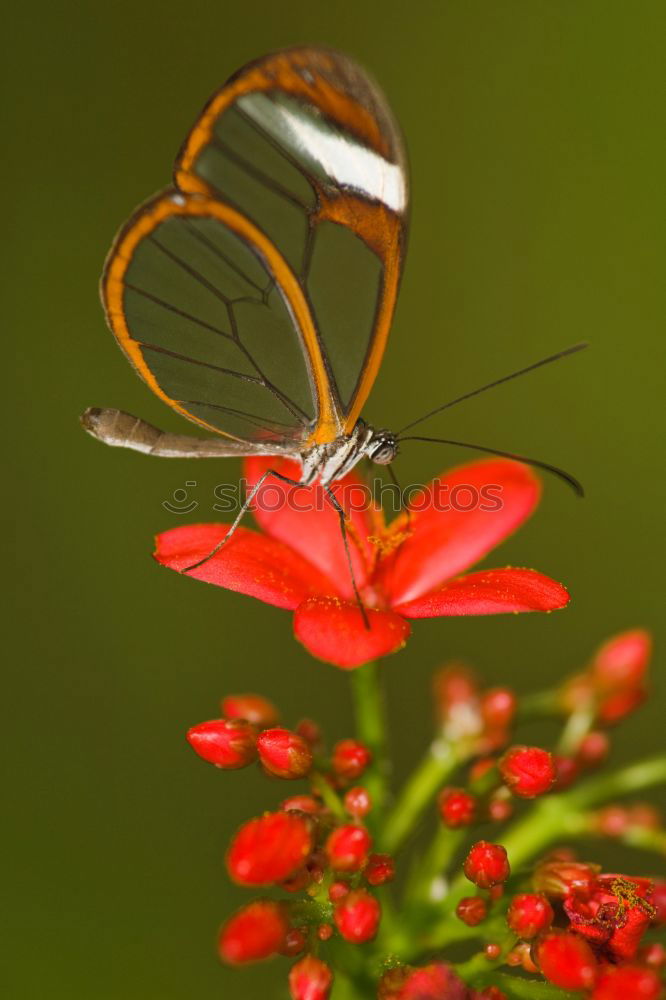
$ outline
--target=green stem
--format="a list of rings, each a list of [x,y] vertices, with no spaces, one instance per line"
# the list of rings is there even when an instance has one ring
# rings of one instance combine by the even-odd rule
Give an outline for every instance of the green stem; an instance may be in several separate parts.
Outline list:
[[[386,753],[386,729],[384,692],[381,684],[380,669],[377,663],[370,663],[351,672],[351,687],[358,738],[372,751],[372,762],[363,778],[363,783],[369,792],[373,805],[371,815],[375,824],[379,823],[387,794],[388,763]]]
[[[581,744],[594,724],[596,716],[596,705],[589,703],[571,713],[563,728],[557,747],[557,753],[564,755],[573,756],[579,749]]]
[[[467,830],[453,830],[440,825],[436,831],[431,843],[423,858],[417,865],[408,883],[405,893],[405,899],[410,902],[420,903],[424,899],[430,902],[436,902],[438,898],[442,898],[438,891],[444,873],[449,867],[455,855],[466,835]]]
[[[500,972],[493,975],[493,983],[505,992],[508,996],[517,1000],[556,1000],[575,1000],[580,997],[579,993],[566,992],[548,983]]]
[[[469,984],[475,986],[484,984],[491,975],[494,982],[494,974],[496,969],[505,963],[507,956],[516,942],[515,936],[507,932],[506,924],[504,924],[502,941],[500,942],[501,950],[497,958],[489,959],[485,952],[479,952],[465,962],[456,965],[456,969],[460,976]]]
[[[351,978],[342,973],[336,968],[331,1000],[368,1000],[368,992]]]
[[[551,716],[564,714],[562,707],[561,695],[557,688],[552,688],[547,691],[535,691],[530,694],[521,694],[518,710],[518,718],[522,722],[532,719],[540,719]]]
[[[441,738],[433,742],[426,756],[403,788],[395,804],[384,825],[382,836],[381,849],[394,854],[402,845],[411,832],[426,808],[444,782],[448,780],[465,757],[450,744]]]
[[[347,814],[339,797],[335,791],[331,786],[324,775],[316,771],[310,774],[310,781],[312,788],[321,798],[328,809],[338,818],[343,820],[347,819]]]

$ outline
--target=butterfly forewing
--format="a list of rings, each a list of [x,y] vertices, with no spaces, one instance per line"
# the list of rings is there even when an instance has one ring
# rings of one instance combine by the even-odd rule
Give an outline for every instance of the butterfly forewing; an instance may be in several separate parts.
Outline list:
[[[304,442],[317,415],[310,386],[309,369],[300,331],[269,269],[247,238],[232,228],[245,220],[219,203],[168,192],[145,206],[119,237],[105,274],[103,292],[111,325],[126,352],[154,391],[176,409],[208,429],[245,440]]]
[[[322,49],[295,49],[275,54],[246,67],[212,98],[184,144],[175,167],[177,189],[146,206],[122,233],[110,258],[104,284],[108,315],[114,332],[151,387],[176,409],[212,430],[247,440],[293,441],[295,446],[330,440],[352,429],[376,375],[393,313],[404,247],[407,192],[405,157],[399,134],[383,96],[360,68],[344,56]]]

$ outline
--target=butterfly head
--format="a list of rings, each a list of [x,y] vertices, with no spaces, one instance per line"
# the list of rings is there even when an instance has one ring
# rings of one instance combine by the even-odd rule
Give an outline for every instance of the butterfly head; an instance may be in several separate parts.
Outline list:
[[[398,451],[398,441],[395,434],[385,429],[373,431],[373,435],[367,447],[367,454],[370,459],[377,464],[384,465],[388,465],[396,458]]]

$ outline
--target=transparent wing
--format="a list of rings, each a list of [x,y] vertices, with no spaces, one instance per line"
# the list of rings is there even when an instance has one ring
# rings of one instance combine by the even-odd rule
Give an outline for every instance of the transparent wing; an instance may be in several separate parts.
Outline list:
[[[315,382],[316,395],[329,398],[328,413],[320,406],[312,438],[322,442],[352,428],[376,378],[395,306],[405,246],[408,197],[406,158],[400,135],[384,96],[359,66],[343,55],[329,50],[306,48],[278,52],[243,68],[211,99],[184,144],[175,167],[175,182],[182,191],[228,202],[253,222],[281,252],[311,309],[327,376]]]
[[[236,209],[211,199],[168,191],[143,206],[119,235],[109,256],[102,281],[102,293],[110,325],[122,348],[153,391],[177,411],[209,430],[240,441],[301,445],[309,438],[322,412],[313,384],[326,377],[309,311],[299,286],[277,249]]]

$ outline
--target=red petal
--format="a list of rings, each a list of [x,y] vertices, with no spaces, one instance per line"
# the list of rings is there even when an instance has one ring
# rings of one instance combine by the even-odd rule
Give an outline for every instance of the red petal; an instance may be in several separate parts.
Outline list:
[[[256,521],[267,534],[285,543],[310,561],[335,582],[335,593],[342,598],[353,598],[353,588],[338,515],[331,505],[320,483],[309,487],[292,487],[273,477],[269,477],[255,499],[252,510]],[[351,517],[351,526],[348,530],[350,548],[356,581],[359,588],[366,583],[373,556],[373,548],[367,537],[377,532],[368,506],[370,497],[368,486],[355,476],[349,474],[332,487],[334,493]],[[300,480],[301,471],[297,462],[267,457],[251,457],[244,462],[244,473],[250,488],[268,468],[272,468],[293,479]]]
[[[203,565],[187,574],[196,579],[255,597],[267,603],[292,611],[306,598],[314,594],[331,593],[334,589],[330,581],[313,566],[286,545],[240,526],[232,537],[216,555]],[[179,572],[208,555],[228,531],[229,526],[220,524],[185,525],[157,535],[155,557],[158,562]]]
[[[382,575],[385,591],[391,595],[393,605],[421,597],[477,562],[515,530],[535,510],[540,494],[540,483],[528,466],[513,461],[496,459],[474,462],[455,469],[437,479],[410,502],[411,518],[411,535],[385,564]]]
[[[484,615],[515,612],[556,610],[566,606],[571,598],[563,586],[550,578],[533,570],[509,568],[483,571],[461,577],[415,600],[396,606],[394,610],[408,618],[422,618],[446,616]]]
[[[303,602],[296,611],[294,618],[294,629],[296,637],[316,657],[345,669],[352,669],[378,657],[396,651],[404,645],[411,631],[408,623],[398,615],[389,611],[367,610],[370,628],[366,628],[359,607],[351,602],[342,602],[334,598],[316,597]]]

